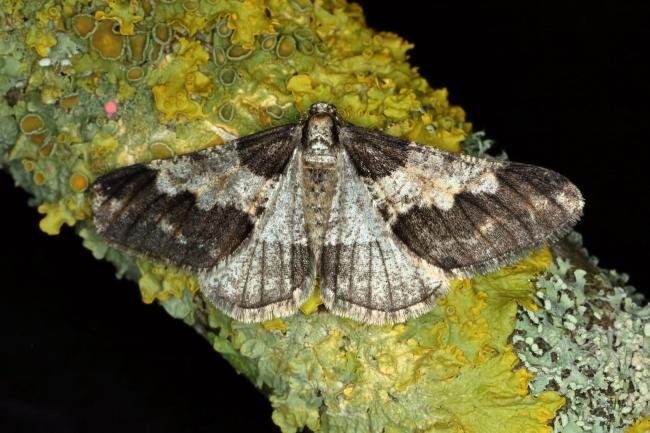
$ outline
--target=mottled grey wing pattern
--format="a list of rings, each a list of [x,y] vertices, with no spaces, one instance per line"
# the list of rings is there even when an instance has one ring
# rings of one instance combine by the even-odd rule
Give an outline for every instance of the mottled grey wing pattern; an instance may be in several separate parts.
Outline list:
[[[300,132],[296,125],[286,125],[234,140],[224,145],[185,155],[125,167],[111,172],[97,179],[93,186],[93,216],[98,232],[114,245],[132,252],[191,269],[201,269],[213,267],[234,251],[249,236],[273,193],[300,139]]]
[[[267,210],[258,222],[249,237],[229,257],[214,268],[199,273],[199,281],[204,293],[209,300],[239,320],[252,321],[261,321],[294,313],[301,304],[305,302],[313,286],[316,272],[314,256],[309,246],[303,202],[304,193],[302,180],[300,150],[296,149],[284,175],[280,179],[278,184],[268,202]]]
[[[428,311],[447,290],[450,277],[480,274],[520,258],[532,249],[566,232],[579,219],[584,201],[576,187],[559,174],[539,167],[502,161],[494,161],[445,152],[342,122],[333,105],[318,103],[311,106],[305,121],[266,130],[204,151],[122,168],[98,178],[92,187],[94,220],[99,233],[114,246],[191,270],[197,276],[205,298],[231,316],[244,321],[258,321],[291,314],[308,298],[318,272],[321,277],[321,292],[324,303],[334,313],[368,323],[397,323]]]
[[[416,257],[392,233],[372,204],[370,196],[347,153],[342,151],[338,159],[338,182],[326,230],[321,261],[321,295],[326,306],[337,314],[368,323],[391,323],[400,322],[430,310],[435,300],[445,293],[448,287],[448,281],[443,271]]]
[[[440,151],[433,148],[386,135],[378,131],[347,125],[340,127],[340,142],[349,154],[358,173],[362,178],[376,208],[397,237],[417,256],[455,276],[468,276],[489,271],[523,256],[534,248],[565,233],[580,217],[583,205],[583,199],[578,189],[560,174],[540,167],[504,161],[494,161]]]

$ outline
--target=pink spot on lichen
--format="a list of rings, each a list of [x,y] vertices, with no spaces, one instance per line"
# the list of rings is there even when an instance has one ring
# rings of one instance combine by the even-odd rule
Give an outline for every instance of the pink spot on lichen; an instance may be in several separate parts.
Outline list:
[[[104,110],[107,118],[110,119],[116,114],[118,107],[118,103],[114,100],[109,100],[111,101],[107,101],[104,105]]]

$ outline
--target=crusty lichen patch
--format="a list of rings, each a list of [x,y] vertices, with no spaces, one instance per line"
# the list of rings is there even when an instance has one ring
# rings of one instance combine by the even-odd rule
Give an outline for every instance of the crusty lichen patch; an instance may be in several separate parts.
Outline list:
[[[295,316],[252,325],[233,321],[203,302],[191,275],[142,259],[135,259],[106,246],[92,229],[87,186],[99,175],[117,167],[221,144],[227,139],[298,119],[311,102],[333,102],[348,121],[456,152],[472,130],[461,108],[449,104],[446,89],[433,89],[406,60],[410,44],[393,34],[368,29],[359,6],[340,0],[129,1],[123,0],[68,2],[26,0],[1,3],[3,33],[0,44],[0,148],[3,160],[20,186],[30,191],[44,216],[40,226],[46,233],[57,234],[64,225],[73,225],[95,257],[113,262],[118,274],[139,282],[144,302],[159,302],[169,314],[190,324],[200,321],[212,346],[255,384],[269,390],[274,419],[283,431],[364,432],[549,432],[557,411],[567,401],[559,392],[539,386],[531,370],[519,365],[509,339],[514,328],[518,309],[536,309],[534,281],[552,261],[548,250],[539,251],[519,263],[482,278],[456,282],[453,290],[428,315],[401,325],[377,327],[335,317],[320,309],[317,295]],[[481,152],[488,141],[475,134],[470,142]]]

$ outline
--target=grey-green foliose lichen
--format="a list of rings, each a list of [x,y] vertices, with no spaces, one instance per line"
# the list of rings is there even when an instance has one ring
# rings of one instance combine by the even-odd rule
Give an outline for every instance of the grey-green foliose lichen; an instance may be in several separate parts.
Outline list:
[[[634,289],[625,286],[628,277],[612,271],[596,276],[574,266],[567,260],[558,257],[547,273],[538,279],[536,297],[540,307],[537,311],[528,311],[520,313],[512,340],[519,357],[534,377],[529,386],[534,395],[548,389],[558,390],[570,403],[561,409],[555,424],[555,432],[569,433],[590,431],[594,433],[623,432],[632,420],[650,416],[650,305],[642,306],[633,299]],[[575,233],[571,236],[579,243],[579,236]]]

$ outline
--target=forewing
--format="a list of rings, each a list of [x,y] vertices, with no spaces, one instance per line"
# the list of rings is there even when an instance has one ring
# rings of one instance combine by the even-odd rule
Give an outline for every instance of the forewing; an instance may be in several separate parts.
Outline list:
[[[297,148],[295,153],[268,202],[266,210],[251,234],[231,256],[214,268],[199,273],[199,281],[203,292],[210,301],[225,311],[231,316],[244,321],[261,321],[294,313],[307,298],[314,284],[315,273],[314,258],[309,245],[305,220],[303,201],[304,194],[302,181],[300,152]]]
[[[386,135],[380,132],[352,126],[343,126],[340,130],[340,142],[348,151],[358,173],[362,177],[375,205],[396,236],[414,253],[436,267],[440,267],[453,275],[468,276],[489,271],[519,258],[535,248],[566,233],[579,219],[583,205],[583,199],[578,189],[560,174],[540,167],[504,161],[496,161],[440,151],[433,148]]]
[[[428,311],[438,297],[446,292],[448,284],[443,272],[412,254],[394,235],[373,206],[368,192],[346,152],[341,151],[338,162],[338,182],[325,235],[321,261],[321,295],[326,306],[336,314],[369,323],[379,324],[400,322]]]
[[[93,216],[98,232],[110,243],[127,251],[193,269],[210,268],[232,253],[250,234],[265,209],[268,199],[273,193],[299,139],[300,130],[294,125],[286,125],[241,138],[220,146],[189,154],[118,169],[98,178],[93,186]]]

